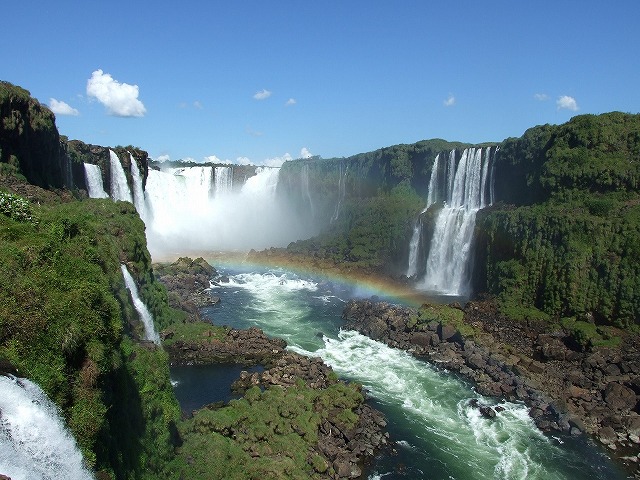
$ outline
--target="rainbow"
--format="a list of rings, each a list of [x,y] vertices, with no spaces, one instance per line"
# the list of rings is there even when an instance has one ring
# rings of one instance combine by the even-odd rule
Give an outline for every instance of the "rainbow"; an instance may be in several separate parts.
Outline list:
[[[278,251],[265,250],[261,252],[194,252],[189,255],[193,257],[202,257],[215,268],[246,271],[257,270],[268,268],[281,268],[302,277],[312,277],[317,280],[339,283],[359,290],[361,298],[380,297],[391,302],[417,307],[425,303],[449,303],[461,300],[457,297],[443,297],[420,291],[395,279],[345,265],[338,265],[304,256],[292,255]],[[161,258],[162,263],[174,261],[181,255],[175,255]]]

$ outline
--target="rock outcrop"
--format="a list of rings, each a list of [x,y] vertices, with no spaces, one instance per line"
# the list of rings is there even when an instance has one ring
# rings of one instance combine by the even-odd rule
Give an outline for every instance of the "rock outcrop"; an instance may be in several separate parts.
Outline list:
[[[563,337],[545,332],[544,325],[534,323],[518,325],[501,318],[489,303],[470,302],[464,310],[464,324],[473,326],[476,332],[473,338],[465,338],[455,327],[436,321],[415,324],[416,309],[366,301],[351,301],[344,310],[345,328],[353,329],[391,346],[409,351],[418,357],[460,374],[474,382],[480,394],[525,402],[530,408],[530,415],[541,430],[577,435],[584,431],[591,434],[628,463],[638,463],[640,451],[640,417],[638,413],[640,386],[640,350],[634,337],[626,337],[622,349],[604,349],[588,352],[577,352],[566,346]],[[480,412],[487,417],[496,413],[485,410]]]

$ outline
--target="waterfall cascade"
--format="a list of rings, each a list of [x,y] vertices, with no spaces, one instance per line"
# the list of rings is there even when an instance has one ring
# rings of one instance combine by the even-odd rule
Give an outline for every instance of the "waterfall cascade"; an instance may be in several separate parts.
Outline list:
[[[127,178],[121,163],[116,153],[109,149],[110,156],[111,178],[111,198],[115,201],[127,201],[133,204],[133,200],[130,188],[127,182]]]
[[[133,155],[129,154],[130,158],[131,168],[130,168],[133,181],[133,202],[135,207],[143,221],[146,219],[146,210],[144,193],[143,186],[143,179],[136,161]]]
[[[469,292],[469,262],[477,211],[491,204],[493,197],[493,156],[495,152],[490,148],[468,148],[463,151],[458,162],[454,150],[442,166],[438,155],[435,160],[430,180],[428,206],[443,200],[444,205],[438,213],[426,263],[426,272],[423,279],[418,286],[422,289],[436,292],[447,295],[463,295]]]
[[[155,329],[153,318],[143,301],[140,299],[138,289],[134,280],[130,274],[127,268],[124,264],[121,264],[121,269],[125,282],[127,288],[130,292],[133,301],[134,307],[138,313],[143,323],[145,331],[145,339],[151,341],[157,345],[161,344],[160,343],[159,335]]]
[[[223,195],[226,195],[231,193],[233,189],[233,167],[229,166],[219,166],[214,168],[214,197],[219,197]]]
[[[93,478],[83,465],[82,455],[73,438],[67,430],[56,406],[48,398],[38,385],[28,380],[0,375],[0,413],[0,473],[14,480],[51,480],[63,478],[74,480],[87,480]]]
[[[107,198],[110,196],[105,191],[100,167],[94,164],[84,163],[85,179],[89,197],[92,198]]]

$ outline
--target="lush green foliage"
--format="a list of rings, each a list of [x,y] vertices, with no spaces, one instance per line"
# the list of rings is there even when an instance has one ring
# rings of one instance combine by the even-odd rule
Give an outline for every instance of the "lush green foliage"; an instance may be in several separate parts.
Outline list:
[[[503,179],[496,183],[496,190],[515,203],[537,203],[516,208],[495,208],[480,214],[478,220],[480,236],[478,252],[483,263],[479,269],[486,273],[484,288],[500,296],[506,311],[535,315],[536,310],[554,317],[591,315],[598,321],[625,327],[640,322],[640,194],[638,187],[640,176],[640,115],[614,113],[598,116],[584,115],[558,127],[544,126],[529,130],[522,138],[506,140],[500,151],[498,171],[502,170]],[[509,179],[516,187],[506,187],[506,175],[513,175]],[[521,169],[526,169],[527,175],[519,175]]]
[[[29,212],[38,216],[40,222],[24,221],[23,215],[0,215],[0,356],[15,364],[20,374],[37,382],[60,407],[89,464],[112,471],[120,478],[141,476],[172,450],[168,439],[168,426],[178,419],[179,411],[169,383],[166,355],[157,349],[147,350],[133,345],[122,336],[128,327],[138,325],[120,270],[120,263],[125,261],[143,286],[149,299],[166,297],[164,290],[155,286],[150,271],[150,259],[146,247],[143,225],[131,204],[101,200],[37,206],[20,197],[12,196],[12,212]],[[134,418],[135,422],[119,424],[120,416]],[[138,445],[138,449],[128,449],[132,442]],[[118,395],[128,391],[128,399]]]
[[[1,213],[17,221],[24,222],[37,223],[37,221],[34,217],[29,202],[25,199],[17,195],[3,192],[0,191],[0,213]]]
[[[306,479],[319,478],[320,473],[330,473],[332,467],[320,456],[315,453],[312,447],[317,443],[319,426],[327,419],[344,431],[354,428],[357,417],[353,410],[364,400],[357,385],[336,383],[323,390],[310,389],[301,380],[297,385],[284,389],[278,386],[269,388],[262,392],[257,386],[247,391],[243,399],[231,401],[229,405],[219,409],[201,409],[194,417],[183,424],[180,432],[184,442],[176,459],[166,471],[167,478],[187,478],[192,479],[223,478],[231,480],[263,478],[276,479]]]

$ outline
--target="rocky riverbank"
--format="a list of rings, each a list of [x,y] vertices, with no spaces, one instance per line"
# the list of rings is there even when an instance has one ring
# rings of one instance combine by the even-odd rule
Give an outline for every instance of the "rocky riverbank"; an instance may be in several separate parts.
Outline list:
[[[286,350],[286,341],[269,337],[259,328],[239,329],[217,326],[198,320],[197,310],[208,303],[209,291],[205,287],[216,272],[202,259],[192,260],[185,257],[169,265],[159,265],[154,267],[162,283],[166,286],[173,307],[189,311],[189,316],[184,321],[175,323],[160,333],[164,347],[173,365],[200,365],[220,363],[260,364],[266,368],[263,372],[250,374],[244,370],[232,386],[234,391],[245,396],[251,406],[265,410],[258,417],[268,419],[273,415],[273,404],[282,395],[287,396],[289,391],[293,392],[289,407],[277,406],[277,415],[265,425],[248,425],[241,419],[235,425],[218,428],[218,422],[202,420],[218,410],[234,409],[238,404],[222,406],[212,405],[194,413],[193,419],[186,422],[181,433],[185,442],[179,453],[189,465],[198,463],[191,445],[202,441],[197,435],[218,434],[237,444],[250,458],[264,460],[281,455],[271,446],[283,442],[275,437],[282,435],[295,435],[294,443],[301,442],[307,451],[304,458],[307,465],[294,467],[308,470],[310,478],[342,479],[362,477],[363,467],[388,441],[388,435],[384,430],[386,423],[382,414],[365,403],[365,396],[360,386],[340,381],[330,367],[324,364],[320,358],[309,358]],[[293,410],[302,409],[301,415],[293,415]],[[187,474],[188,466],[180,472]],[[259,429],[260,435],[250,432]],[[285,393],[274,393],[274,389]],[[266,442],[272,435],[274,440]]]
[[[369,301],[351,301],[344,310],[345,328],[353,329],[396,348],[404,349],[441,367],[457,373],[474,382],[478,393],[526,402],[530,409],[530,414],[540,429],[575,435],[585,432],[592,435],[635,471],[636,477],[640,451],[640,418],[638,414],[640,358],[638,346],[633,337],[624,338],[622,348],[597,349],[581,353],[566,345],[567,338],[560,332],[548,332],[542,324],[528,323],[517,324],[501,317],[490,302],[471,302],[463,309],[451,306],[446,313],[441,306],[423,306],[420,310]],[[456,309],[462,321],[454,325],[447,317],[454,318]],[[497,413],[480,405],[485,416],[493,416]]]
[[[188,257],[181,257],[173,263],[154,263],[153,267],[156,277],[167,289],[169,306],[173,308],[187,313],[187,321],[196,321],[201,320],[199,309],[205,306],[216,304],[220,298],[210,295],[209,289],[210,285],[209,280],[217,275],[216,270],[201,257],[194,260]]]

